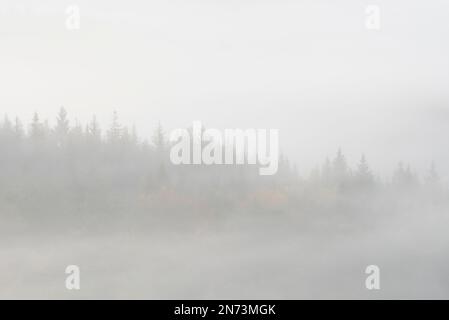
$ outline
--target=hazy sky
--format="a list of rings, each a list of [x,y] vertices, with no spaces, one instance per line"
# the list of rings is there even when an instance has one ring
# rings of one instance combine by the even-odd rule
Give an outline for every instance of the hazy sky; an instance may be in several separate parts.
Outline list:
[[[95,113],[105,126],[110,122],[112,110],[117,109],[124,125],[135,123],[141,135],[149,136],[159,119],[167,129],[190,126],[193,120],[200,120],[207,126],[221,128],[279,128],[283,151],[298,163],[300,170],[305,171],[341,146],[353,164],[363,151],[372,164],[380,169],[393,169],[400,159],[408,161],[418,169],[425,169],[433,159],[448,174],[449,96],[447,89],[449,82],[449,2],[445,0],[413,1],[308,0],[302,1],[267,0],[263,1],[248,0],[120,1],[91,0],[87,1],[0,1],[0,112],[30,120],[34,111],[39,111],[43,117],[52,118],[62,104],[71,115],[85,121]],[[365,29],[365,9],[368,4],[378,5],[381,11],[381,29],[376,31]],[[72,31],[67,30],[65,9],[72,4],[80,6],[81,29]]]

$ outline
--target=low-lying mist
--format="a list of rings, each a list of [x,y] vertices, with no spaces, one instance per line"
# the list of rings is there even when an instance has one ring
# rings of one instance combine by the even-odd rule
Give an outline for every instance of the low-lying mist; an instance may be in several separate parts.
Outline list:
[[[399,163],[389,178],[369,166],[369,160],[362,155],[357,166],[349,167],[343,150],[338,150],[310,173],[298,175],[298,168],[285,157],[281,157],[277,174],[272,176],[260,176],[255,165],[172,165],[168,156],[170,145],[160,125],[150,142],[138,137],[135,130],[121,126],[116,116],[108,130],[102,132],[95,118],[87,125],[70,125],[65,110],[61,109],[55,127],[51,127],[36,114],[27,131],[18,118],[15,122],[6,118],[0,128],[0,298],[101,298],[206,299],[391,298],[449,298],[449,292],[449,237],[447,233],[449,201],[447,186],[441,180],[436,165],[429,165],[429,172],[417,173],[406,163]],[[69,291],[64,287],[66,265],[78,265],[81,270],[81,291]],[[367,290],[365,268],[376,264],[381,270],[381,290]]]

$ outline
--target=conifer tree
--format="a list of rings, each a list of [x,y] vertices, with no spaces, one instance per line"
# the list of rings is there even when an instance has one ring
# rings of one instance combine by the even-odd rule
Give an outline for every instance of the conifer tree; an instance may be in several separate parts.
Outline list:
[[[122,132],[122,128],[120,124],[118,119],[118,115],[117,111],[114,111],[113,113],[113,117],[110,129],[109,130],[107,133],[108,141],[111,143],[118,143],[120,140]]]

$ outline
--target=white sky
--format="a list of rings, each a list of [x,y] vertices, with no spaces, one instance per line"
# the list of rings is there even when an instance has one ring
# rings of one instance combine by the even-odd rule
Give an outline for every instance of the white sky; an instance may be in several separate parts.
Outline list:
[[[273,0],[257,1],[253,0],[115,1],[96,0],[82,1],[0,1],[0,112],[28,120],[36,110],[45,118],[53,118],[59,107],[63,104],[72,116],[85,121],[95,113],[104,125],[110,122],[112,110],[117,109],[124,125],[135,123],[141,135],[149,136],[157,122],[161,121],[167,129],[190,126],[193,120],[200,120],[207,126],[221,128],[279,128],[284,152],[297,162],[301,171],[305,171],[341,146],[353,164],[363,151],[374,167],[380,170],[392,170],[400,159],[408,162],[421,171],[433,160],[449,174],[449,151],[447,140],[449,132],[449,45],[449,2],[445,0],[411,1],[310,0],[298,1]],[[380,5],[381,13],[381,31],[370,31],[365,28],[365,9],[368,4]],[[81,30],[70,31],[65,28],[65,8],[72,3],[78,5],[81,11]]]

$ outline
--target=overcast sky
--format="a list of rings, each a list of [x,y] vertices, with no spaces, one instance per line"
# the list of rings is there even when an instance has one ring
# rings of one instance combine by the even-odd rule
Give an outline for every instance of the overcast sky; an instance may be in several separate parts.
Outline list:
[[[448,174],[449,152],[447,140],[449,133],[449,45],[449,2],[445,0],[413,1],[307,0],[303,1],[267,0],[263,1],[247,0],[120,1],[102,0],[76,1],[0,1],[0,112],[28,121],[36,110],[45,118],[52,118],[62,104],[72,116],[84,121],[95,113],[105,126],[110,122],[112,110],[117,109],[123,124],[135,124],[142,135],[149,136],[158,120],[168,129],[190,126],[193,120],[201,120],[206,126],[221,128],[276,128],[280,130],[281,145],[285,154],[298,163],[300,171],[306,171],[315,163],[334,153],[339,146],[346,152],[351,163],[355,163],[363,151],[373,165],[388,174],[401,159],[423,171],[433,159],[444,173]],[[370,4],[378,5],[381,11],[381,29],[376,31],[365,29],[366,7]],[[79,6],[81,17],[79,30],[67,30],[65,9],[72,4]]]

